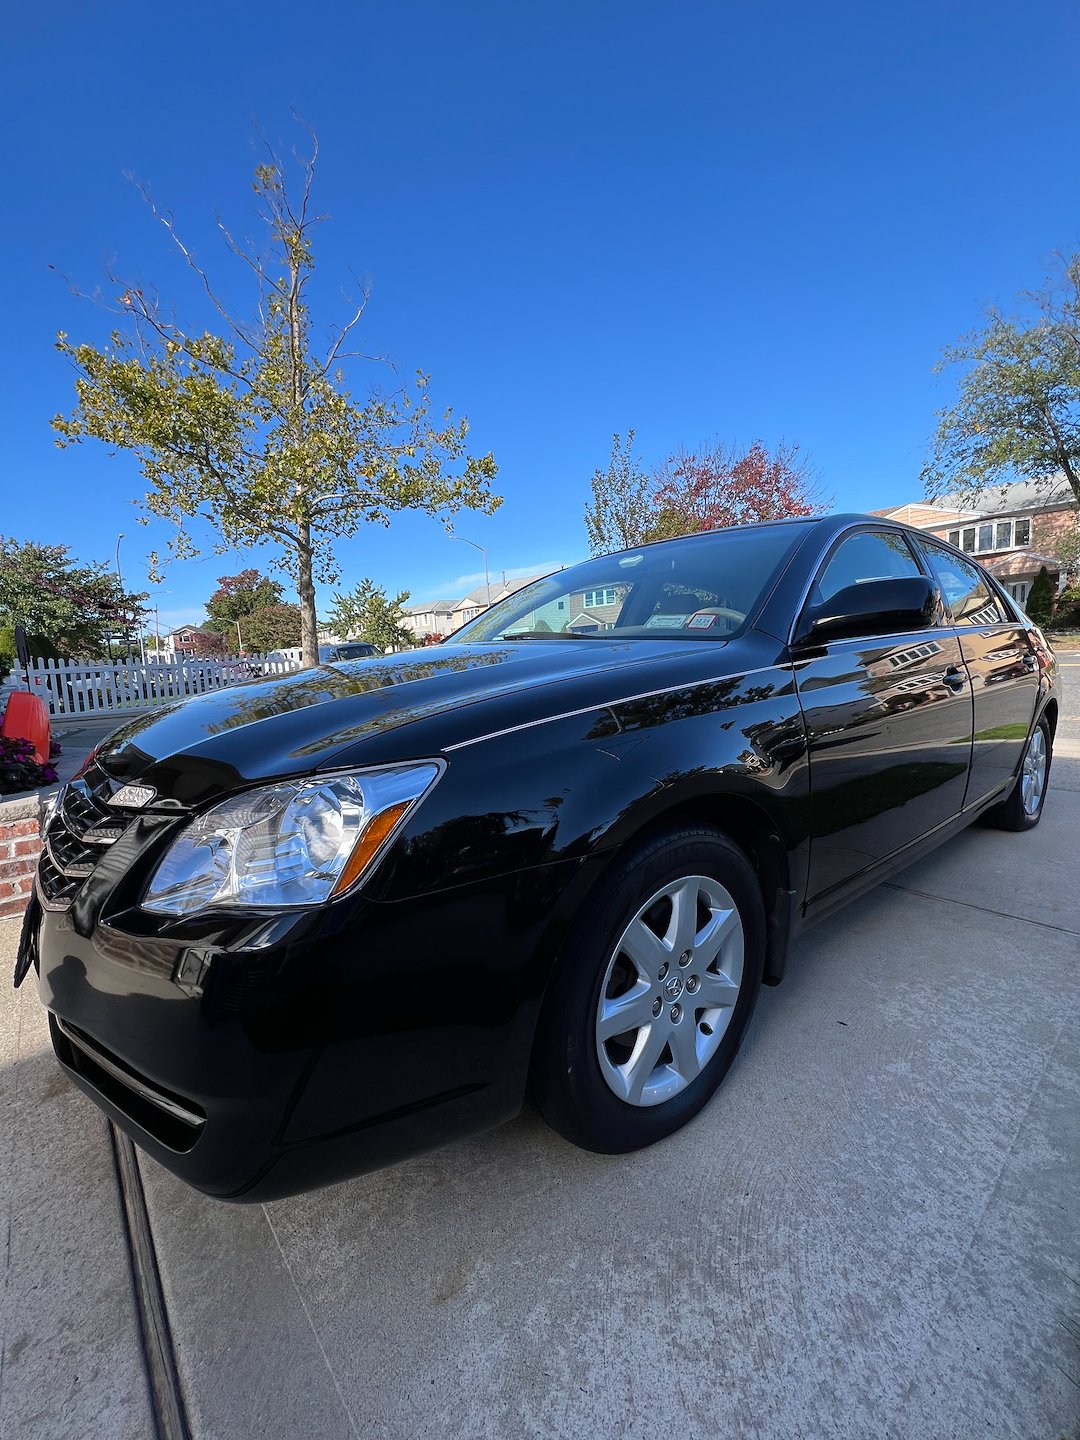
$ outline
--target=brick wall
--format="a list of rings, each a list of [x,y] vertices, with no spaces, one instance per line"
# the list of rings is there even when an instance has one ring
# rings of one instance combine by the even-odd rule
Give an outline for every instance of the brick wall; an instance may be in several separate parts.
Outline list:
[[[41,848],[39,811],[36,799],[32,802],[15,802],[0,805],[0,918],[21,915],[31,894],[38,856]]]
[[[1050,555],[1057,554],[1057,545],[1061,540],[1075,532],[1077,525],[1077,514],[1073,508],[1039,513],[1033,515],[1032,549]]]

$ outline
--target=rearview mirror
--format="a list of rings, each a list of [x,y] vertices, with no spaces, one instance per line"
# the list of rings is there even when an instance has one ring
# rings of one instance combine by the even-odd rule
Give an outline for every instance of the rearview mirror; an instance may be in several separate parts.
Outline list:
[[[796,644],[822,643],[830,639],[865,636],[925,628],[934,624],[940,611],[940,591],[925,575],[868,580],[842,589],[827,600],[805,610],[796,637]]]

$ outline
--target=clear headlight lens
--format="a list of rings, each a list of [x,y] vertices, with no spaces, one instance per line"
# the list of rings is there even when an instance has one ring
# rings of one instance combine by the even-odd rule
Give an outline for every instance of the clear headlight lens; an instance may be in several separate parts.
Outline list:
[[[406,766],[282,783],[235,795],[193,820],[174,840],[155,870],[142,903],[146,910],[180,916],[226,906],[286,907],[317,904],[345,891],[364,874],[383,847],[439,776],[441,767],[433,761]]]

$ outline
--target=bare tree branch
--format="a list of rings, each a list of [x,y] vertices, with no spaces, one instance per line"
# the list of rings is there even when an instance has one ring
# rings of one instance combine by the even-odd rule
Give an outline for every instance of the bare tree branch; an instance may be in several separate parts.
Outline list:
[[[239,340],[257,353],[261,353],[259,342],[250,335],[245,328],[232,314],[220,299],[212,286],[206,273],[198,263],[192,251],[183,243],[177,232],[171,215],[160,210],[154,201],[147,185],[129,174],[127,178],[131,179],[142,198],[158,221],[165,229],[188,265],[199,278],[209,299],[222,318]]]

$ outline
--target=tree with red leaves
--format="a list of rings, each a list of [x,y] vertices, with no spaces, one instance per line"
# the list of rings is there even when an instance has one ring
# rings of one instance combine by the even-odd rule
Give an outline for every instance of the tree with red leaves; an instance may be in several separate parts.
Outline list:
[[[797,443],[783,442],[771,453],[761,441],[755,441],[745,453],[716,441],[693,452],[681,450],[669,458],[655,473],[655,506],[659,513],[657,529],[667,537],[707,530],[813,514],[830,503],[822,498],[819,481],[808,463],[799,456]]]

